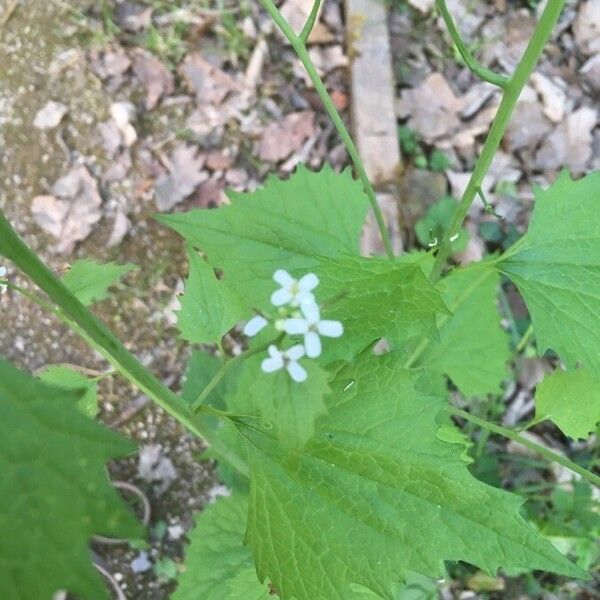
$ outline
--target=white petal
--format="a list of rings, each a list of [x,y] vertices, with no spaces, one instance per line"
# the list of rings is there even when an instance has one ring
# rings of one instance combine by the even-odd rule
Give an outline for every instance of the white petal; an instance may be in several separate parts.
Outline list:
[[[310,292],[319,285],[319,280],[317,276],[313,273],[308,273],[301,278],[298,283],[299,288],[303,292]]]
[[[287,366],[287,371],[294,381],[300,383],[306,380],[307,376],[306,370],[297,362],[290,362]]]
[[[311,292],[300,291],[297,294],[292,304],[295,306],[312,305],[316,304],[315,295]]]
[[[282,269],[278,269],[273,276],[274,281],[282,287],[291,287],[295,280],[288,272]]]
[[[273,358],[282,358],[283,354],[275,345],[271,344],[270,346],[269,344],[268,351],[269,355]]]
[[[251,337],[254,336],[264,328],[268,323],[266,319],[260,315],[256,315],[249,320],[246,324],[243,330],[244,335]]]
[[[286,319],[283,323],[283,330],[290,335],[301,334],[306,334],[308,331],[308,323],[305,319],[301,318],[292,318],[290,319]]]
[[[280,369],[284,366],[284,360],[280,357],[278,358],[268,358],[263,360],[261,364],[262,370],[267,373],[271,373],[276,371]]]
[[[304,338],[304,342],[306,350],[306,355],[311,358],[315,358],[321,355],[322,348],[321,341],[319,335],[313,331],[309,331]]]
[[[298,345],[293,346],[284,352],[284,354],[288,359],[292,361],[296,361],[304,356],[305,352],[304,346],[300,344],[296,344]]]
[[[271,296],[271,303],[275,306],[281,306],[291,301],[293,297],[290,291],[284,288],[280,288],[274,292]]]
[[[320,313],[318,305],[315,303],[303,303],[301,307],[302,312],[307,320],[310,324],[315,324],[319,322],[320,318]]]
[[[331,337],[335,338],[340,337],[343,333],[343,326],[341,322],[333,320],[323,320],[318,323],[317,327],[319,334],[327,337]]]

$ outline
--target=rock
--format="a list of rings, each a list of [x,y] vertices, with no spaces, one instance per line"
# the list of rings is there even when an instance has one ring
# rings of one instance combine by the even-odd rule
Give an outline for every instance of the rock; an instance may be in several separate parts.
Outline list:
[[[281,13],[296,33],[300,33],[313,7],[314,0],[285,0],[279,9]],[[312,30],[308,40],[308,44],[327,44],[332,43],[335,39],[328,27],[321,23],[319,17]],[[278,30],[278,35],[285,44],[289,43],[285,37]],[[323,10],[322,7],[324,3],[321,3],[320,12]]]
[[[138,476],[149,482],[156,484],[156,491],[159,496],[169,488],[171,484],[177,477],[177,472],[172,462],[164,453],[163,447],[159,445],[148,445],[141,448],[139,456],[138,469]]]
[[[408,2],[411,6],[419,11],[424,14],[428,14],[432,9],[434,5],[435,1],[433,0],[408,0]]]
[[[563,85],[556,83],[547,77],[538,72],[534,72],[531,77],[531,83],[540,96],[543,106],[543,111],[547,118],[554,123],[560,123],[564,118],[567,99],[564,82],[559,82]]]
[[[580,72],[583,76],[585,81],[595,94],[600,94],[600,52],[587,61],[581,68]]]
[[[581,7],[573,28],[576,44],[583,53],[587,55],[591,55],[600,52],[600,0],[587,0]]]
[[[144,551],[141,551],[136,558],[131,561],[131,570],[135,573],[142,573],[147,571],[151,569],[153,565],[151,561],[149,560],[148,553]]]
[[[583,107],[568,116],[566,120],[558,126],[555,130],[547,139],[535,156],[536,167],[543,170],[553,170],[567,167],[573,174],[584,173],[592,156],[592,133],[598,120],[597,110],[587,107]]]
[[[511,152],[525,148],[535,148],[539,143],[552,129],[551,125],[545,116],[541,105],[537,102],[531,102],[526,101],[518,103],[506,133],[505,142],[507,149]]]
[[[135,120],[136,112],[135,106],[129,102],[116,102],[111,105],[110,109],[110,113],[113,120],[121,133],[123,145],[130,148],[137,140],[137,133],[130,121]]]
[[[473,85],[469,90],[462,98],[462,107],[459,114],[464,119],[470,119],[477,113],[490,98],[496,94],[497,88],[493,84],[486,82],[481,82],[481,83]]]
[[[33,124],[37,129],[52,129],[58,126],[68,111],[67,106],[59,102],[49,101],[36,115]]]
[[[434,73],[428,77],[416,88],[403,91],[400,109],[400,116],[410,116],[407,126],[414,130],[428,143],[432,143],[439,138],[452,133],[460,126],[458,114],[462,107],[461,100],[457,98],[442,74]]]

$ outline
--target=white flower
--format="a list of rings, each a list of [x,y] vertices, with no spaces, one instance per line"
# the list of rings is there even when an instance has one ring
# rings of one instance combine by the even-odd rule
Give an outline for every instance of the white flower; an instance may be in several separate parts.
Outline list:
[[[5,267],[0,267],[0,279],[5,279],[6,277],[7,271]],[[6,293],[7,289],[7,285],[5,284],[0,284],[0,294]]]
[[[299,334],[304,335],[304,343],[306,350],[306,355],[311,358],[316,358],[321,354],[322,348],[320,336],[337,338],[343,334],[343,326],[341,322],[332,320],[321,320],[319,308],[316,304],[304,304],[300,307],[305,318],[292,318],[284,320],[284,331],[291,335]]]
[[[272,294],[271,301],[274,306],[281,306],[285,304],[289,304],[295,307],[300,306],[305,303],[314,303],[315,301],[312,291],[319,283],[319,279],[315,274],[311,273],[306,274],[299,280],[294,279],[287,271],[280,269],[274,273],[273,278],[281,287]]]
[[[305,352],[304,347],[298,344],[284,351],[280,351],[274,344],[268,347],[269,358],[264,359],[261,364],[262,370],[267,373],[272,373],[285,367],[292,379],[299,383],[305,381],[307,377],[307,372],[297,361],[304,356]]]
[[[252,337],[258,334],[268,323],[266,319],[260,315],[256,315],[249,320],[244,327],[243,332],[247,337]]]

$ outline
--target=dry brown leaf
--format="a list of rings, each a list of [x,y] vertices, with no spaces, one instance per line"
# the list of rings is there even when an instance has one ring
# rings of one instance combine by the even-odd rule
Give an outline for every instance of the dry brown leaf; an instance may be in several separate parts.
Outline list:
[[[125,51],[121,48],[114,50],[109,50],[102,52],[95,50],[90,51],[90,60],[91,66],[96,75],[102,79],[107,79],[111,77],[117,77],[123,75],[131,66],[131,61]]]
[[[146,94],[145,106],[147,110],[151,110],[155,108],[161,98],[173,93],[174,89],[174,80],[173,76],[163,63],[151,54],[138,48],[134,51],[133,64],[133,68],[135,75],[140,83],[146,88],[147,96]]]
[[[302,111],[289,114],[281,120],[270,124],[264,130],[260,143],[259,155],[261,160],[273,162],[278,162],[285,159],[300,148],[304,142],[315,133],[315,114],[311,111]]]
[[[207,173],[202,170],[204,163],[204,158],[198,155],[196,147],[188,145],[180,145],[173,152],[170,159],[169,174],[161,177],[156,183],[155,190],[157,208],[162,211],[170,210],[177,204],[192,194],[200,183],[204,182],[208,177]]]
[[[233,78],[201,57],[198,53],[194,53],[187,56],[180,67],[179,70],[191,91],[195,93],[198,105],[204,105],[208,103],[216,105],[220,105],[231,92],[240,92],[242,88]]]
[[[52,195],[40,196],[33,199],[31,210],[35,221],[40,227],[60,241],[56,248],[58,253],[70,253],[73,249],[76,242],[84,240],[92,231],[93,225],[99,221],[101,217],[100,208],[102,201],[96,181],[90,174],[85,166],[75,166],[70,172],[55,183],[52,189]]]
[[[410,116],[407,126],[416,131],[426,142],[430,143],[439,138],[451,134],[461,125],[457,114],[462,108],[462,101],[457,98],[441,73],[433,73],[428,77],[416,88],[403,91],[400,109],[400,116]]]
[[[152,7],[142,5],[126,1],[116,5],[116,9],[115,13],[117,22],[120,27],[125,30],[134,33],[141,31],[149,27],[152,21],[152,15],[153,11]]]

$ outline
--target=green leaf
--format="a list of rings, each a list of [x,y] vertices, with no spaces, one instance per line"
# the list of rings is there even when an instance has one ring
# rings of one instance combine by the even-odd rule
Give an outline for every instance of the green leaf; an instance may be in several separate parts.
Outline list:
[[[466,397],[483,396],[490,393],[500,393],[502,382],[506,376],[506,366],[510,355],[507,335],[500,325],[500,317],[496,306],[499,283],[499,277],[493,269],[484,267],[475,269],[456,269],[441,281],[442,297],[453,315],[438,315],[437,321],[440,337],[440,343],[425,341],[416,346],[409,360],[410,366],[422,366],[430,370],[440,371],[447,375]]]
[[[268,586],[261,584],[257,577],[255,569],[252,565],[240,569],[238,573],[232,578],[229,584],[229,595],[226,600],[276,600],[272,594]]]
[[[92,418],[98,414],[97,393],[97,380],[91,379],[72,369],[61,365],[52,365],[47,368],[40,374],[39,378],[46,383],[69,390],[78,391],[83,393],[77,403],[77,405],[83,413]]]
[[[181,308],[178,314],[177,324],[182,338],[193,343],[218,343],[224,335],[239,321],[247,314],[226,281],[218,280],[212,267],[194,250],[190,248],[188,252],[189,268],[189,276],[186,283],[186,288],[181,300]]]
[[[404,260],[391,261],[387,260],[347,257],[337,260],[321,259],[314,269],[321,281],[317,294],[317,300],[326,302],[322,318],[340,320],[345,327],[342,338],[326,341],[322,350],[326,362],[336,358],[350,360],[355,354],[377,339],[385,337],[401,347],[405,346],[411,338],[424,336],[437,338],[436,314],[448,312],[439,292],[428,281],[415,257],[411,256]]]
[[[182,394],[183,399],[190,404],[194,402],[223,365],[223,361],[208,352],[202,351],[194,351],[190,357],[185,372]],[[206,426],[211,428],[219,437],[232,453],[238,454],[245,461],[245,449],[242,441],[231,423],[218,419],[211,415],[203,415]],[[232,367],[218,384],[205,399],[204,403],[223,410],[227,407],[225,397],[234,394],[241,368]],[[201,454],[201,459],[218,459],[217,468],[219,479],[231,489],[240,490],[247,490],[247,478],[243,477],[225,461],[219,460],[219,455],[210,447]]]
[[[512,279],[519,289],[530,312],[540,353],[551,348],[561,357],[570,370],[580,363],[589,368],[596,376],[600,377],[600,252],[600,172],[593,173],[578,181],[573,181],[565,171],[549,189],[535,189],[536,200],[528,232],[497,265],[498,269]]]
[[[324,398],[330,391],[328,384],[328,374],[310,359],[301,359],[300,363],[308,373],[307,379],[301,383],[295,382],[284,369],[271,373],[266,373],[261,370],[260,362],[266,357],[266,352],[243,361],[244,365],[237,386],[237,393],[228,398],[228,408],[242,414],[249,414],[259,411],[264,426],[272,429],[286,451],[294,453],[301,450],[314,433],[314,420],[326,410]]]
[[[317,421],[315,435],[297,461],[289,461],[276,441],[250,425],[239,430],[248,441],[251,484],[247,541],[253,550],[259,579],[270,578],[283,600],[346,600],[351,584],[362,585],[385,598],[391,598],[393,585],[411,571],[437,579],[444,574],[443,561],[466,561],[492,573],[500,567],[520,567],[542,569],[580,578],[586,574],[563,557],[518,514],[522,499],[475,480],[460,457],[464,446],[445,443],[436,437],[439,414],[445,410],[446,398],[419,395],[415,389],[419,375],[402,369],[393,353],[380,357],[364,356],[355,363],[340,369],[331,385],[333,393],[327,397],[328,413]]]
[[[366,214],[368,202],[360,183],[354,180],[349,170],[337,175],[329,166],[315,174],[301,165],[287,181],[270,177],[263,188],[248,194],[227,192],[233,204],[214,210],[196,210],[181,214],[159,215],[158,219],[176,230],[190,243],[204,252],[212,266],[223,270],[226,280],[237,293],[250,317],[253,308],[271,308],[270,295],[275,290],[272,275],[278,268],[307,273],[317,264],[317,256],[336,258],[344,254],[358,255],[360,234]]]
[[[559,369],[546,376],[542,382],[538,385],[535,398],[536,412],[536,420],[550,419],[559,427],[564,434],[574,439],[587,438],[589,434],[595,430],[600,418],[600,382],[597,377],[584,368],[580,368],[574,371],[565,372]]]
[[[102,264],[92,260],[86,259],[81,259],[72,264],[69,270],[62,279],[65,286],[85,305],[89,305],[107,298],[109,287],[114,284],[122,277],[138,267],[132,264],[121,265],[111,262]]]
[[[255,592],[260,588],[264,590],[267,586],[261,586],[252,565],[251,552],[243,543],[247,512],[248,498],[242,494],[219,499],[216,503],[207,507],[198,517],[195,529],[189,534],[190,544],[187,549],[185,563],[185,571],[179,578],[178,586],[171,600],[232,600],[241,588],[252,593],[243,600],[258,600],[262,597]],[[254,587],[250,583],[249,570],[254,572]]]
[[[102,579],[92,566],[88,544],[94,534],[120,538],[139,537],[141,533],[139,525],[121,501],[107,478],[105,463],[110,459],[130,453],[135,449],[133,444],[84,416],[76,406],[82,394],[50,386],[18,370],[7,362],[0,360],[0,492],[0,598],[51,598],[57,590],[63,589],[90,600],[108,598]]]
[[[210,382],[217,373],[223,364],[222,360],[210,353],[205,351],[196,350],[191,354],[186,367],[182,389],[182,398],[191,405],[196,400],[202,391]],[[221,408],[225,405],[222,399],[223,387],[228,380],[226,377],[211,393],[205,402],[211,405]]]
[[[435,241],[441,242],[451,222],[458,203],[451,197],[446,197],[437,201],[429,208],[425,217],[417,221],[415,225],[415,231],[417,238],[422,246],[426,247]],[[452,242],[452,251],[459,251],[465,248],[469,238],[468,233],[463,229],[461,229],[456,240]]]

